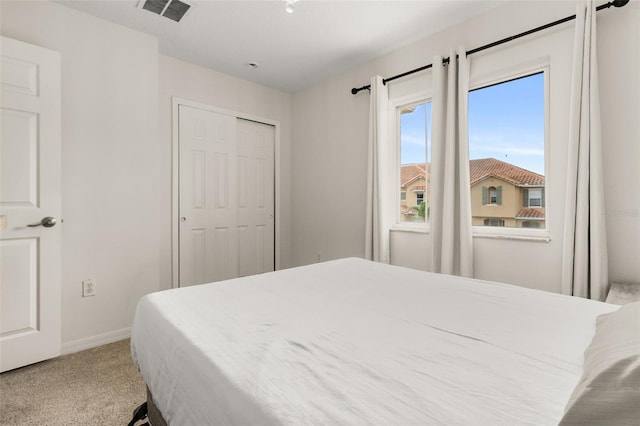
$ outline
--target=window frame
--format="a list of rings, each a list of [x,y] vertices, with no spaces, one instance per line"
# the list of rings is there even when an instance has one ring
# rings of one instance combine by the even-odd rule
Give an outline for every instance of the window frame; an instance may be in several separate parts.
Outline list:
[[[490,222],[486,225],[483,226],[486,227],[492,227],[497,228],[504,227],[504,223],[505,223],[504,219],[498,218],[486,218],[485,220],[484,218],[484,223]],[[498,224],[494,225],[490,224],[492,222],[496,222]]]
[[[522,223],[522,228],[525,229],[540,229],[539,227],[539,222],[541,221],[527,219],[529,220],[523,220]],[[526,223],[528,225],[533,224],[537,224],[538,226],[525,226]]]
[[[416,84],[423,79],[390,85],[390,94],[388,108],[388,132],[390,143],[388,169],[392,178],[389,190],[390,197],[394,200],[389,206],[390,212],[390,231],[399,231],[423,233],[430,233],[430,223],[400,222],[400,187],[400,119],[399,108],[410,105],[434,101],[429,77],[421,83],[421,88]],[[474,75],[473,68],[470,77],[469,91],[540,73],[544,74],[544,154],[545,196],[548,202],[550,194],[549,188],[553,186],[551,177],[550,144],[551,133],[550,110],[551,105],[550,94],[550,56],[543,55],[533,59],[525,59],[521,62],[498,68],[482,66],[476,68],[478,75]],[[551,214],[547,202],[545,208],[545,228],[521,228],[472,226],[472,238],[489,238],[526,240],[550,242],[550,232]],[[427,188],[427,192],[430,198],[431,188]],[[499,61],[490,61],[493,65]]]
[[[494,186],[490,186],[488,189],[488,204],[491,205],[497,205],[497,188]]]
[[[545,179],[544,192],[548,197],[550,185],[550,114],[550,70],[549,57],[534,62],[499,70],[479,76],[470,76],[469,92],[537,74],[543,73],[544,109],[544,173]],[[472,237],[501,238],[521,238],[548,241],[550,236],[548,203],[545,203],[545,228],[499,227],[472,225]]]
[[[537,187],[533,188],[529,188],[527,194],[527,207],[530,208],[542,208],[544,203],[542,199],[544,191],[545,192],[542,187],[539,188]],[[531,195],[533,191],[539,192],[540,197],[532,197]],[[532,205],[531,201],[533,200],[539,200],[539,204],[535,205]]]
[[[401,222],[400,203],[401,183],[400,179],[401,143],[401,127],[400,129],[401,118],[400,109],[409,106],[432,102],[432,95],[430,91],[422,90],[403,96],[399,96],[389,100],[389,116],[391,120],[390,130],[390,140],[392,147],[389,166],[393,177],[391,181],[392,188],[391,192],[393,213],[393,222],[389,230],[415,231],[418,232],[430,232],[430,224],[426,216],[424,222]],[[431,193],[427,179],[425,183],[424,200],[428,201]],[[429,147],[427,143],[425,147],[427,164],[430,157]],[[426,139],[430,139],[431,128],[427,128],[428,135]]]

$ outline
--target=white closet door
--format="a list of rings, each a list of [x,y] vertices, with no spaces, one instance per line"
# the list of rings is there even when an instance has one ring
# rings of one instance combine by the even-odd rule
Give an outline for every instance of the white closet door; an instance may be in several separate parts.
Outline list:
[[[2,222],[0,237],[0,371],[6,371],[57,356],[61,347],[61,227],[59,223],[61,214],[60,59],[59,53],[7,38],[2,36],[0,62],[0,211]]]
[[[216,281],[273,270],[274,244],[274,136],[273,127],[239,119],[233,116],[196,108],[180,105],[179,110],[179,271],[180,287]]]
[[[274,267],[274,159],[275,131],[274,126],[238,118],[237,123],[238,210],[238,239],[239,261],[239,275],[243,276],[272,271]]]

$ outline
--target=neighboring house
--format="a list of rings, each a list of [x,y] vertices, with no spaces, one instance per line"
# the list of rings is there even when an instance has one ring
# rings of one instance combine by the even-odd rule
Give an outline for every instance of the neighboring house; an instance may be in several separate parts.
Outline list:
[[[524,228],[545,228],[545,180],[544,176],[493,158],[470,160],[470,174],[472,217],[472,224],[478,226],[500,226]]]
[[[472,224],[476,226],[497,226],[527,228],[545,228],[545,180],[544,176],[493,158],[470,160],[470,173]],[[428,199],[426,192],[430,178],[427,164],[409,164],[401,166],[401,216],[406,222],[422,220],[418,207],[423,200],[427,201],[425,207],[428,212]]]
[[[425,164],[407,164],[401,166],[401,175],[400,179],[401,185],[401,191],[400,196],[401,200],[400,207],[400,216],[402,222],[424,221],[424,214],[425,210],[420,210],[420,204],[428,200],[426,189],[428,186],[427,178],[431,175],[427,171]]]

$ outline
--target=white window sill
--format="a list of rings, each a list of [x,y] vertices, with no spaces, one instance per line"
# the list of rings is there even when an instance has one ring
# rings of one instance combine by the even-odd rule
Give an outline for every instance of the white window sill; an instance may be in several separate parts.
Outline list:
[[[523,228],[510,228],[483,226],[473,226],[473,237],[476,238],[502,239],[511,240],[518,240],[542,242],[550,242],[551,240],[547,230],[535,230]]]
[[[533,230],[528,230],[520,228],[514,229],[494,227],[474,226],[472,238],[500,239],[505,240],[517,240],[549,243],[551,239],[547,231]],[[395,225],[390,228],[390,232],[399,232],[423,234],[430,234],[430,227],[423,225],[407,226],[409,225]]]
[[[406,232],[411,233],[430,234],[430,228],[426,225],[413,225],[415,226],[407,225],[395,225],[390,228],[390,231],[395,232]]]

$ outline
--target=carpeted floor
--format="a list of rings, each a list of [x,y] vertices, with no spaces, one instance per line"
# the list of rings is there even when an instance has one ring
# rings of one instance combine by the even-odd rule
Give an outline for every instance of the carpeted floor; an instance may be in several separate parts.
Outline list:
[[[126,425],[131,418],[133,410],[146,400],[145,386],[143,381],[131,359],[129,340],[123,340],[108,345],[64,356],[0,374],[0,425]]]

